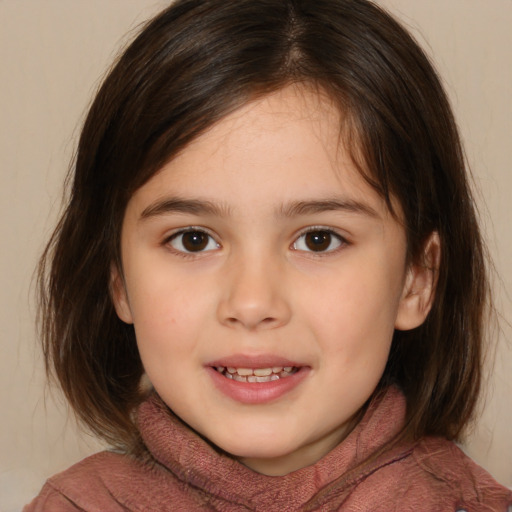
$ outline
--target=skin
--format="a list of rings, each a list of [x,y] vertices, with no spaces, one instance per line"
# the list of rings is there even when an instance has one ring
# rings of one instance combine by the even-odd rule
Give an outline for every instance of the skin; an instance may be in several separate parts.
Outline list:
[[[174,158],[133,195],[126,209],[121,240],[123,275],[112,269],[114,304],[121,320],[134,324],[140,354],[148,377],[163,400],[189,426],[257,472],[280,476],[316,462],[347,436],[357,413],[374,391],[386,365],[394,328],[409,329],[421,324],[429,311],[433,285],[431,275],[424,267],[406,265],[406,237],[401,223],[391,215],[382,199],[360,176],[339,138],[343,119],[327,97],[303,87],[291,86],[244,106],[217,123]],[[207,364],[235,354],[254,357],[271,355],[292,360],[306,368],[305,377],[292,389],[274,401],[254,404],[239,403],[215,387]],[[182,231],[191,228],[204,232],[205,245],[199,251],[187,252]],[[312,229],[324,237],[327,244],[316,250],[304,233]],[[433,237],[427,245],[438,254],[437,238]]]

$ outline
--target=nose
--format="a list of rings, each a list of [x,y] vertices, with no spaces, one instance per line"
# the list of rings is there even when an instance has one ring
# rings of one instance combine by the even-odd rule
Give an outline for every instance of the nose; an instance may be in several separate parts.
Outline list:
[[[269,258],[246,257],[236,261],[226,262],[229,267],[222,286],[223,290],[218,306],[218,318],[221,323],[232,328],[239,328],[252,331],[271,329],[285,325],[289,322],[291,315],[291,309],[288,299],[288,288],[285,283],[285,279],[283,269],[272,263]]]

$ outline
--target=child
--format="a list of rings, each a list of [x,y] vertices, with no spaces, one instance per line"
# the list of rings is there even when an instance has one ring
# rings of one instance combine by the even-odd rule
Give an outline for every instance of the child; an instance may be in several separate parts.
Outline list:
[[[364,510],[401,511],[511,511],[512,495],[454,446],[472,417],[479,390],[484,325],[489,303],[484,251],[467,182],[460,143],[448,102],[432,67],[411,37],[388,15],[367,0],[178,0],[146,26],[109,74],[92,105],[80,138],[69,203],[41,263],[43,336],[46,359],[79,417],[117,450],[90,457],[49,481],[25,511]]]

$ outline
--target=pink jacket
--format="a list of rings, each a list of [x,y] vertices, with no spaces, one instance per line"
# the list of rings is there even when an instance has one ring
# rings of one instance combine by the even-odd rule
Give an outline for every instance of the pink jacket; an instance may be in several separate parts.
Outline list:
[[[25,508],[23,512],[66,512],[70,511],[103,512],[135,511],[140,512],[195,511],[314,511],[457,512],[512,512],[512,492],[499,485],[492,477],[468,458],[452,443],[440,438],[425,438],[415,443],[403,443],[381,453],[380,448],[398,432],[404,420],[406,402],[400,392],[391,388],[379,403],[369,408],[362,421],[342,443],[317,463],[282,477],[271,477],[255,473],[227,455],[220,453],[173,416],[157,396],[150,397],[139,409],[138,424],[149,453],[144,460],[136,460],[120,454],[104,452],[88,458],[48,481],[37,498]]]

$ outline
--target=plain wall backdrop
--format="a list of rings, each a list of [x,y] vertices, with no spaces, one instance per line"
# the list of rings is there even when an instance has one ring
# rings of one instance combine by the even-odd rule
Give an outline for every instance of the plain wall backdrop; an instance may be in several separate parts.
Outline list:
[[[0,301],[0,402],[2,408],[0,438],[0,511],[16,512],[37,493],[47,477],[102,447],[78,429],[58,394],[48,394],[34,325],[33,270],[59,213],[63,182],[86,108],[102,77],[119,49],[132,38],[137,26],[169,3],[162,0],[0,0],[0,269],[1,276]],[[512,358],[511,341],[512,301],[512,241],[510,196],[512,191],[512,0],[378,0],[408,26],[438,67],[452,101],[475,178],[484,229],[499,277],[495,286],[497,303],[503,319],[496,360],[483,415],[464,448],[502,483],[512,487]]]

